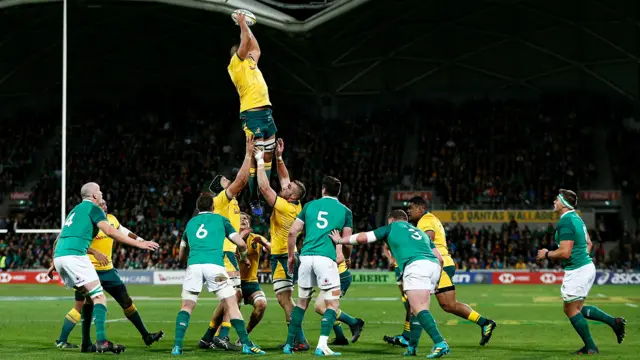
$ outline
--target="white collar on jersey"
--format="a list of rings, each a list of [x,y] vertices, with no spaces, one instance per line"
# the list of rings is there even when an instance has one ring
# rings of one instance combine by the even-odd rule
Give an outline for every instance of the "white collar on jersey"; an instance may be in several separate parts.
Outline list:
[[[563,214],[562,214],[560,218],[561,218],[567,214],[569,213],[573,213],[571,212],[575,213],[575,210],[570,210],[568,211]]]

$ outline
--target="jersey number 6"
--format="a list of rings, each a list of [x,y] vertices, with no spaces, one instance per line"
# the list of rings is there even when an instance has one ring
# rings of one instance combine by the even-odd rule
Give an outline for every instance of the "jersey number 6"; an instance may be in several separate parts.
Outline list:
[[[208,231],[204,228],[204,224],[201,224],[201,225],[196,233],[196,237],[200,239],[201,239],[205,238],[208,234]]]

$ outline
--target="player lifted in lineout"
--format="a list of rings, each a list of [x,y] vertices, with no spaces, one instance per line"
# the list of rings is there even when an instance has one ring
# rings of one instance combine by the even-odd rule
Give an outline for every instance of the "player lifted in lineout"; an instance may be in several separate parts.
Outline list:
[[[280,305],[284,311],[286,323],[290,323],[294,304],[292,297],[294,283],[297,279],[297,263],[291,269],[287,264],[289,249],[288,238],[291,227],[302,208],[300,201],[304,198],[306,190],[302,182],[296,180],[291,181],[285,164],[282,158],[284,143],[282,139],[278,139],[276,151],[277,159],[277,170],[281,188],[280,195],[271,188],[266,170],[262,151],[257,148],[255,156],[258,167],[257,173],[259,189],[268,203],[273,209],[270,221],[271,253],[270,257],[274,292]],[[294,351],[309,351],[309,345],[301,328],[294,343]],[[298,257],[294,241],[293,248],[294,257]]]
[[[268,178],[270,178],[273,154],[276,144],[276,134],[277,130],[272,115],[271,104],[267,85],[258,65],[261,53],[257,40],[248,26],[245,14],[241,11],[236,11],[236,21],[240,28],[240,44],[233,46],[230,51],[231,59],[227,69],[231,79],[236,88],[240,98],[240,116],[241,124],[246,136],[253,136],[256,140],[256,146],[264,152],[265,170]],[[257,199],[256,176],[256,164],[252,161],[249,178],[250,198]]]
[[[584,302],[594,282],[596,274],[596,269],[589,254],[592,248],[592,244],[585,224],[575,210],[577,203],[577,197],[574,191],[560,189],[558,195],[554,201],[554,210],[560,215],[554,237],[558,248],[553,251],[542,249],[538,251],[537,260],[562,260],[562,265],[565,271],[561,289],[561,293],[564,303],[564,312],[585,345],[575,353],[579,355],[598,354],[599,352],[589,330],[587,319],[601,322],[610,326],[616,335],[618,343],[622,343],[626,334],[625,330],[626,320],[620,317],[615,318],[605,313],[595,306],[584,306]]]
[[[84,295],[88,304],[93,304],[93,319],[96,326],[97,343],[95,345],[95,351],[99,353],[109,352],[118,353],[125,351],[125,347],[107,340],[106,331],[106,298],[98,275],[87,253],[90,246],[100,230],[107,236],[117,241],[145,250],[155,250],[160,246],[156,243],[151,241],[137,241],[122,233],[110,225],[104,212],[99,206],[103,200],[99,185],[95,183],[87,183],[81,187],[82,202],[75,207],[68,215],[62,227],[62,231],[54,243],[53,263],[48,272],[50,279],[56,269],[67,287],[74,289]]]
[[[258,275],[261,254],[262,250],[270,252],[270,244],[265,238],[257,234],[251,233],[251,217],[246,213],[242,212],[241,215],[240,233],[247,245],[247,256],[248,264],[244,262],[240,264],[241,282],[242,293],[245,305],[251,305],[254,309],[250,316],[249,324],[247,324],[247,333],[251,333],[262,319],[267,307],[267,300],[265,295],[259,284]],[[235,346],[242,346],[241,339],[237,339]]]
[[[129,295],[126,287],[112,263],[113,239],[100,230],[98,234],[93,240],[88,250],[88,255],[96,271],[103,289],[115,299],[122,308],[126,316],[140,333],[145,344],[149,346],[163,337],[163,330],[156,333],[149,333],[145,326],[137,309]],[[82,339],[81,352],[96,352],[96,347],[92,342],[90,332],[93,310],[93,305],[85,302],[85,297],[81,292],[75,291],[75,305],[66,315],[59,339],[55,342],[58,348],[75,348],[79,346],[68,343],[69,335],[82,316]],[[103,199],[100,206],[106,215],[107,220],[110,225],[124,235],[136,241],[146,241],[129,230],[122,226],[114,215],[107,213],[107,202]]]
[[[430,237],[442,256],[444,264],[438,286],[435,294],[440,306],[444,311],[473,322],[480,326],[481,330],[481,336],[480,345],[484,346],[490,340],[497,325],[494,321],[483,317],[468,305],[457,301],[456,297],[455,286],[452,280],[456,269],[454,261],[448,251],[445,232],[441,222],[438,218],[427,210],[427,201],[421,197],[417,196],[409,200],[409,207],[408,212],[410,217],[410,221],[417,224],[416,227],[427,234]],[[385,337],[386,342],[402,345],[404,339],[400,339],[401,335],[394,338]]]
[[[322,198],[305,204],[302,211],[298,215],[289,232],[288,239],[288,269],[294,269],[296,259],[294,250],[297,236],[304,228],[305,234],[300,255],[298,302],[292,313],[286,344],[283,351],[286,355],[294,352],[294,340],[302,327],[304,315],[316,286],[320,288],[319,299],[324,299],[325,308],[321,323],[320,337],[315,352],[316,356],[339,356],[341,353],[335,353],[328,347],[328,339],[336,320],[339,309],[340,287],[340,278],[336,261],[336,252],[335,245],[329,234],[334,230],[346,237],[352,235],[352,212],[337,199],[342,185],[338,179],[328,176],[323,179]]]
[[[182,263],[187,259],[187,268],[182,293],[182,305],[176,319],[175,340],[171,355],[179,355],[183,353],[182,346],[191,315],[203,286],[206,285],[208,291],[216,294],[239,337],[242,344],[242,354],[262,355],[266,353],[261,350],[250,341],[244,321],[240,312],[233,284],[225,269],[225,263],[223,246],[225,241],[231,241],[239,247],[241,260],[247,259],[247,248],[245,243],[226,217],[213,213],[214,205],[213,197],[209,194],[202,194],[197,200],[197,208],[200,212],[188,222],[181,241],[179,258]]]
[[[407,214],[401,210],[393,210],[388,217],[388,225],[369,232],[356,234],[349,236],[342,236],[336,231],[332,232],[331,237],[336,243],[345,244],[365,244],[372,243],[378,240],[385,240],[402,274],[404,290],[412,312],[410,343],[404,356],[416,356],[418,343],[421,332],[425,330],[435,344],[427,358],[438,358],[450,353],[450,348],[439,332],[435,321],[429,310],[431,292],[438,286],[443,260],[436,246],[424,232],[408,223]]]
[[[246,139],[245,157],[242,165],[236,176],[232,172],[217,176],[209,187],[213,194],[214,207],[213,212],[222,216],[228,220],[236,231],[240,231],[240,209],[236,198],[246,186],[249,173],[250,164],[255,146],[253,138],[250,134]],[[231,326],[229,314],[224,312],[224,307],[221,302],[215,310],[208,328],[204,335],[199,342],[199,348],[223,348],[227,350],[235,350],[228,337]],[[242,299],[240,272],[236,256],[237,245],[228,239],[224,243],[224,266],[236,291],[236,300],[239,304]]]

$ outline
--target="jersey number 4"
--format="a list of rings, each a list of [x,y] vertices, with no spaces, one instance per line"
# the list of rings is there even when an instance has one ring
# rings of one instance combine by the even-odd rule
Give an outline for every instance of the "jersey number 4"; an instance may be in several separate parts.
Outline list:
[[[317,222],[318,220],[317,224],[316,224],[319,229],[324,229],[328,226],[328,222],[325,216],[328,215],[328,212],[323,211],[319,211],[318,213]]]
[[[65,220],[64,226],[68,227],[72,225],[74,216],[75,216],[75,213],[71,213],[73,214],[70,214],[66,221]]]

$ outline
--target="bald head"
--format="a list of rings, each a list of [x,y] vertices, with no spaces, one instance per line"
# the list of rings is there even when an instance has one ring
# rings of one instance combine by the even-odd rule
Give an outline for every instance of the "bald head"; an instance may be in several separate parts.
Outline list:
[[[94,182],[90,182],[83,185],[81,189],[81,196],[83,200],[90,200],[96,203],[96,204],[100,204],[102,200],[102,194],[100,188],[98,184]]]

